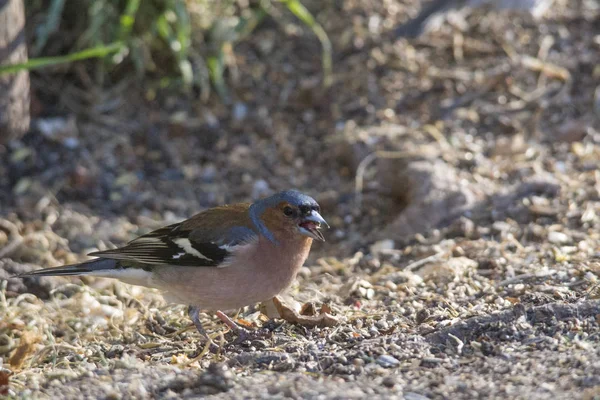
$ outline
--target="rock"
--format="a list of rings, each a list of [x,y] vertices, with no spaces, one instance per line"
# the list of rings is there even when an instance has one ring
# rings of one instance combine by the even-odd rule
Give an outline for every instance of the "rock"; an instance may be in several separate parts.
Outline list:
[[[248,113],[248,108],[245,103],[238,102],[234,104],[232,114],[233,118],[237,121],[241,121],[245,119]]]
[[[254,182],[252,190],[252,198],[255,199],[259,199],[268,195],[270,191],[269,183],[264,180],[261,179]]]
[[[568,120],[557,127],[545,132],[545,139],[551,142],[561,142],[570,143],[582,141],[588,133],[588,129],[591,125],[591,122],[580,119],[573,120]]]
[[[529,148],[524,139],[523,135],[519,134],[511,136],[504,136],[497,138],[496,145],[491,154],[495,157],[504,157],[518,154],[522,154]]]
[[[424,282],[431,280],[445,282],[456,280],[465,275],[470,270],[475,270],[479,264],[475,261],[465,257],[456,257],[442,262],[429,264],[424,266],[416,273],[423,278]]]
[[[386,376],[382,381],[382,385],[383,385],[388,388],[393,388],[398,382],[398,381],[397,377],[393,376]]]
[[[378,241],[371,246],[370,249],[371,253],[375,256],[376,256],[380,253],[385,253],[386,251],[393,250],[395,247],[395,243],[394,241],[390,239],[385,239],[387,240],[382,240]]]
[[[48,139],[62,144],[69,149],[73,149],[79,146],[79,138],[78,140],[79,133],[76,118],[73,114],[67,117],[57,117],[41,119],[37,119],[37,128],[40,133]]]
[[[561,244],[566,244],[571,242],[571,238],[566,234],[562,232],[554,231],[552,231],[548,233],[548,241],[551,243],[560,245]]]
[[[423,395],[417,393],[411,392],[407,392],[409,393],[404,393],[404,399],[407,400],[429,400],[429,398]]]
[[[385,368],[390,368],[398,366],[401,362],[392,356],[388,355],[382,355],[377,358],[376,363]]]

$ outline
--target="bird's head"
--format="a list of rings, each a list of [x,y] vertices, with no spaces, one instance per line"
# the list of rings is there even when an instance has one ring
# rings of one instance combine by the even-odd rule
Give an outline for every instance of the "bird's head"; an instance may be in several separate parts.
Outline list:
[[[251,217],[261,233],[270,240],[274,242],[300,236],[305,236],[320,241],[324,241],[324,237],[320,230],[324,226],[329,227],[327,223],[320,214],[320,208],[317,202],[311,197],[294,190],[287,190],[258,201],[251,206]]]

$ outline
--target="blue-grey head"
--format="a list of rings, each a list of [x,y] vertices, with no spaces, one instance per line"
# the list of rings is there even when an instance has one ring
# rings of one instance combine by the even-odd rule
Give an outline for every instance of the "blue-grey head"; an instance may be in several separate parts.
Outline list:
[[[319,241],[324,241],[324,237],[320,230],[324,226],[329,227],[327,223],[320,214],[320,207],[316,201],[311,197],[295,190],[287,190],[257,201],[250,208],[250,216],[261,234],[276,244],[281,240],[289,237],[289,235],[303,235]]]

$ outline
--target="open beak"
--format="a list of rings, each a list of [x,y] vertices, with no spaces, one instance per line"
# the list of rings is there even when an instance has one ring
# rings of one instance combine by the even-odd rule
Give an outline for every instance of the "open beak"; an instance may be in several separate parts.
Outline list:
[[[325,241],[324,237],[320,230],[323,224],[329,229],[329,226],[322,216],[316,211],[312,210],[308,215],[303,216],[301,221],[298,225],[299,232],[302,234],[312,238],[319,241]]]

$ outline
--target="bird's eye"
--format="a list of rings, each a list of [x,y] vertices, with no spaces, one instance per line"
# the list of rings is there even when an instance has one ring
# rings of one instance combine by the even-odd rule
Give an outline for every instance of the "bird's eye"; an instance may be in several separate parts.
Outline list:
[[[286,216],[292,216],[294,213],[294,209],[293,211],[292,207],[286,206],[283,211]]]

